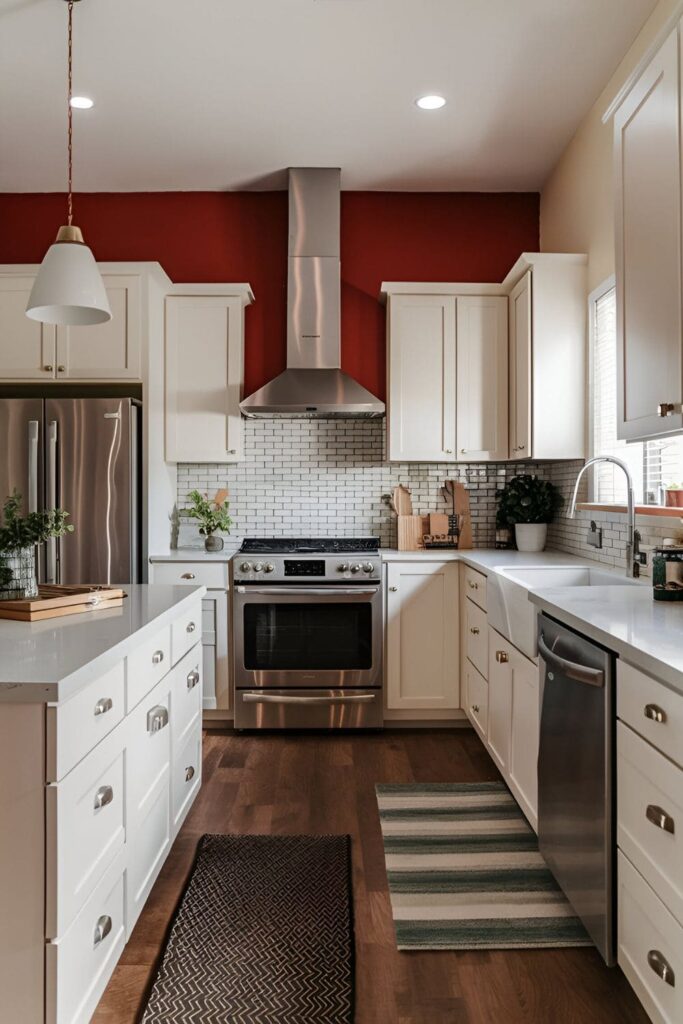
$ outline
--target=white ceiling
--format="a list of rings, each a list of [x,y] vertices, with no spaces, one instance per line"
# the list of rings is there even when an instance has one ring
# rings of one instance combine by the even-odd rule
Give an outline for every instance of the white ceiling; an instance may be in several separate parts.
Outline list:
[[[84,191],[185,190],[283,187],[289,165],[342,166],[344,188],[400,190],[526,190],[540,187],[577,126],[636,35],[657,0],[82,0],[74,9],[74,91],[94,97],[95,109],[74,112],[76,148],[75,188]],[[61,0],[0,0],[0,191],[62,191],[65,177],[65,64],[66,4]],[[442,111],[421,112],[413,100],[426,92],[443,92],[449,103]]]

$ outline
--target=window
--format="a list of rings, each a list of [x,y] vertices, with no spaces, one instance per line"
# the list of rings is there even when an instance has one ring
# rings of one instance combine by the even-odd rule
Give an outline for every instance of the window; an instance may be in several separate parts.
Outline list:
[[[613,455],[627,463],[633,477],[636,504],[665,505],[665,487],[674,483],[681,484],[683,480],[683,434],[646,442],[630,443],[617,439],[617,363],[616,296],[613,278],[591,295],[590,303],[592,455]],[[594,468],[591,500],[597,503],[626,503],[626,483],[624,475],[616,468],[606,463]]]

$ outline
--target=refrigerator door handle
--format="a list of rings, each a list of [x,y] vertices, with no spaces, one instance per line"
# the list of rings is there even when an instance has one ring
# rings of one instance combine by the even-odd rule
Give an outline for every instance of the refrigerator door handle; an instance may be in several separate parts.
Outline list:
[[[48,464],[47,475],[47,509],[57,508],[57,452],[58,430],[56,419],[48,423],[48,441],[47,460]],[[57,541],[54,537],[47,540],[47,565],[46,570],[47,582],[51,584],[57,584]]]
[[[38,511],[38,465],[39,443],[39,429],[40,425],[38,420],[29,420],[28,425],[28,512],[31,513]]]

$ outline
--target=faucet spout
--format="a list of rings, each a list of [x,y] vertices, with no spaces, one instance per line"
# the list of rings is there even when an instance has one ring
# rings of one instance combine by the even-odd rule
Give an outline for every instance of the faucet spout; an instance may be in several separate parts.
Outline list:
[[[568,513],[568,518],[576,518],[576,508],[580,483],[584,474],[590,467],[603,462],[609,463],[619,466],[624,472],[627,482],[627,533],[626,556],[626,575],[630,578],[639,576],[640,564],[636,558],[639,538],[635,529],[635,507],[633,481],[629,468],[621,459],[611,456],[597,456],[588,460],[578,473],[573,492]]]

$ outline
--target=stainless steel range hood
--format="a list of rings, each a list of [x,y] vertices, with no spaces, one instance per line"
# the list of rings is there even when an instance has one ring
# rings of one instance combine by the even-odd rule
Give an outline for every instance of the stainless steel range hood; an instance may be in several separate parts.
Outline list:
[[[289,246],[288,279],[287,367],[284,372],[244,400],[239,407],[246,417],[344,418],[384,416],[385,405],[340,368],[340,169],[292,168],[289,172]]]

